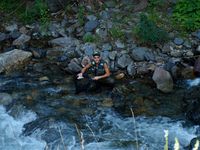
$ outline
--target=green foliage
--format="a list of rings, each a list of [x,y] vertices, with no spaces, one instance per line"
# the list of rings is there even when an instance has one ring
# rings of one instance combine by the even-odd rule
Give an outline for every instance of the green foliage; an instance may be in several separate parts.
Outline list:
[[[78,11],[78,21],[81,26],[84,24],[84,17],[85,9],[83,5],[80,5]]]
[[[179,0],[176,5],[174,9],[173,16],[174,22],[180,26],[178,27],[184,30],[191,31],[195,31],[195,30],[200,28],[200,0]]]
[[[163,7],[165,3],[164,0],[149,0],[148,3],[148,7],[152,9]]]
[[[34,21],[35,20],[39,20],[43,27],[48,25],[48,24],[50,20],[49,13],[47,5],[44,0],[36,0],[33,2],[28,2],[24,0],[18,0],[20,1],[12,0],[1,0],[0,3],[0,11],[5,12],[3,13],[9,14],[6,16],[10,17],[14,17],[12,16],[18,17],[18,19],[19,19],[25,23],[30,23]]]
[[[147,18],[149,17],[145,16],[147,15],[141,14],[140,18],[140,22],[139,23],[133,31],[136,36],[137,39],[142,43],[147,44],[151,44],[151,45],[156,43],[160,43],[164,42],[168,40],[168,36],[167,32],[163,29],[157,26],[155,22]]]
[[[83,37],[83,41],[86,43],[87,42],[96,42],[98,39],[95,35],[89,34],[86,33]]]
[[[109,33],[111,37],[111,38],[116,39],[124,40],[125,38],[125,33],[118,27],[111,27],[113,28],[109,29]]]

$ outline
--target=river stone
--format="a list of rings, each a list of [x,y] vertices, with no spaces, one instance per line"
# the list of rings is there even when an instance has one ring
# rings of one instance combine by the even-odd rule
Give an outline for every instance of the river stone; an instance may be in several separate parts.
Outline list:
[[[6,38],[6,34],[4,33],[0,33],[0,42],[5,40]]]
[[[196,49],[197,52],[200,52],[200,45],[198,45],[198,47]]]
[[[68,65],[68,70],[73,73],[77,73],[81,71],[82,67],[78,64],[78,59],[74,58],[75,59],[72,59]]]
[[[165,70],[159,67],[157,67],[154,72],[153,75],[152,79],[153,79],[156,84],[158,89],[165,93],[168,93],[172,91],[173,89],[173,81],[171,76],[168,71]]]
[[[150,61],[150,60],[154,61],[155,60],[155,56],[154,55],[151,51],[150,49],[143,47],[138,47],[134,49],[133,49],[131,54],[133,55],[131,55],[135,61],[144,61],[145,60]]]
[[[112,45],[108,43],[104,44],[103,43],[102,50],[103,51],[107,51],[105,50],[110,51],[112,50]]]
[[[14,50],[4,53],[0,54],[0,73],[10,71],[19,67],[19,65],[23,65],[23,63],[24,63],[28,60],[29,60],[32,55],[32,53],[17,49],[14,49]]]
[[[129,55],[127,54],[123,54],[122,56],[118,58],[117,63],[118,66],[123,69],[124,68],[128,66],[132,61]]]
[[[7,93],[0,93],[0,105],[8,105],[12,103],[12,99],[11,95],[10,95]]]
[[[197,31],[192,33],[192,35],[200,40],[200,30]]]
[[[136,74],[136,70],[134,65],[133,62],[129,64],[127,68],[127,71],[130,76],[134,76]]]
[[[69,37],[59,37],[61,38],[57,38],[50,41],[48,43],[54,47],[57,46],[65,47],[69,47],[79,45],[79,41],[73,38]]]
[[[15,30],[18,30],[18,25],[16,24],[11,24],[13,25],[6,26],[5,29],[6,31],[11,32]]]
[[[97,19],[97,17],[93,15],[89,15],[85,17],[90,21],[93,21]]]
[[[10,32],[9,36],[11,37],[9,38],[15,39],[19,38],[21,35],[21,33],[19,31],[15,30],[11,32]]]
[[[110,17],[109,13],[106,11],[104,10],[100,12],[100,16],[102,19],[103,20],[109,19]]]
[[[184,42],[185,41],[181,38],[175,38],[173,42],[177,45],[182,45]]]
[[[84,27],[85,32],[91,32],[96,29],[99,24],[100,23],[96,20],[92,20],[87,22],[86,23]]]
[[[115,59],[117,55],[117,51],[113,51],[109,52],[109,57],[111,60],[115,60]]]
[[[117,48],[121,49],[125,48],[124,42],[123,44],[121,41],[117,40],[115,43],[115,44],[117,47]]]
[[[23,33],[20,37],[15,40],[14,40],[12,44],[17,46],[21,46],[22,45],[29,41],[31,38],[30,36],[24,34]]]
[[[32,53],[34,58],[44,58],[46,55],[46,50],[45,50],[38,48],[30,48],[30,50]]]
[[[92,43],[85,43],[81,49],[84,51],[85,55],[90,56],[92,56],[94,51],[96,51],[96,44]]]

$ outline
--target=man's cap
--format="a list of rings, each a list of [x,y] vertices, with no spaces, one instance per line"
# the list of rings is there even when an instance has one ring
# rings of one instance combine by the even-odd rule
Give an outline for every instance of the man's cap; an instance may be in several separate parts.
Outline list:
[[[100,52],[96,51],[93,53],[93,56],[100,56]]]

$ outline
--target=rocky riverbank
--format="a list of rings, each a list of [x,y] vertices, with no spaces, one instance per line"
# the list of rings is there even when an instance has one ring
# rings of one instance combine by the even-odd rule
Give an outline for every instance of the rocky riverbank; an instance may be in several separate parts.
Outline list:
[[[199,102],[199,87],[193,87],[188,90],[186,86],[182,87],[177,82],[196,78],[200,73],[200,30],[191,33],[185,38],[179,37],[176,31],[172,31],[168,42],[149,47],[139,44],[135,38],[131,33],[131,28],[137,24],[140,12],[130,13],[127,19],[126,23],[118,21],[125,18],[129,8],[115,6],[111,3],[108,3],[108,8],[99,12],[100,13],[90,15],[86,14],[82,25],[75,14],[73,19],[65,15],[60,14],[59,18],[51,21],[46,31],[42,30],[40,23],[29,24],[23,25],[16,21],[2,23],[0,29],[0,68],[1,78],[0,90],[1,104],[6,105],[11,114],[15,116],[16,111],[25,106],[35,112],[39,117],[37,120],[25,125],[25,134],[29,135],[37,129],[48,125],[55,121],[59,121],[66,117],[68,121],[79,124],[81,126],[84,121],[83,116],[99,113],[95,109],[113,108],[123,116],[132,116],[130,108],[132,108],[136,116],[166,116],[172,118],[181,117],[185,117],[194,123],[199,125],[200,119],[198,110]],[[102,57],[108,64],[117,81],[116,87],[111,91],[106,90],[101,93],[88,95],[83,94],[75,95],[72,74],[78,73],[86,62],[90,59],[94,51],[100,51]],[[111,36],[110,31],[117,25],[122,26],[123,34],[123,38]],[[90,38],[94,36],[98,38],[89,42],[85,38]],[[51,129],[48,127],[43,138],[47,141],[47,132]],[[89,6],[85,8],[91,9]],[[91,107],[86,107],[92,105]]]

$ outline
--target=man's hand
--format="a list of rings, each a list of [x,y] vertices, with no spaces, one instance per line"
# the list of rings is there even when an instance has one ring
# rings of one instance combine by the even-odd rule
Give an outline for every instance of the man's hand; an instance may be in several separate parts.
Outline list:
[[[99,80],[101,78],[98,76],[94,76],[96,77],[92,78],[92,80]]]
[[[83,77],[83,73],[79,73],[78,75],[77,73],[77,79],[82,79]]]

